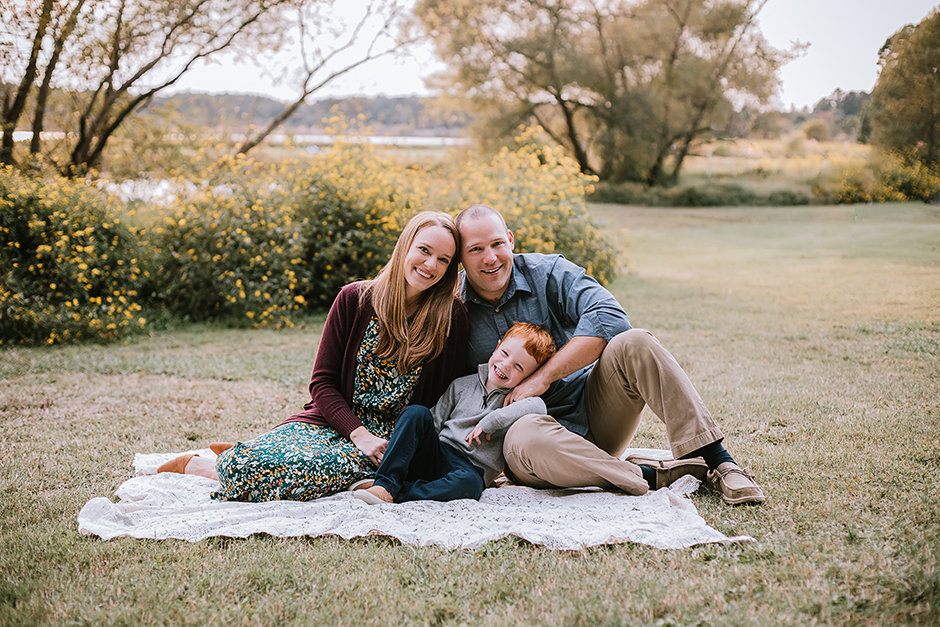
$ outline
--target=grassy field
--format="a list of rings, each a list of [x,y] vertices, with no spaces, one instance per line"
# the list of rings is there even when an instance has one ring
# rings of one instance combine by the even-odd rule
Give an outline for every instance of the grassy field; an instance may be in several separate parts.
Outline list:
[[[284,625],[441,624],[544,625],[836,625],[939,624],[940,614],[940,213],[938,207],[908,205],[691,210],[596,206],[593,215],[622,246],[623,275],[612,287],[636,326],[651,329],[684,365],[728,435],[725,445],[758,476],[770,499],[763,507],[730,508],[704,490],[691,498],[709,524],[728,534],[750,534],[756,543],[665,551],[629,544],[555,553],[513,538],[491,543],[477,552],[408,547],[388,538],[215,539],[194,544],[176,541],[100,540],[77,533],[76,514],[91,497],[108,496],[131,475],[133,452],[169,451],[258,434],[301,406],[323,318],[310,320],[305,328],[279,331],[234,331],[208,327],[186,327],[107,346],[0,350],[0,625],[61,624]],[[634,445],[665,447],[664,430],[648,416]]]

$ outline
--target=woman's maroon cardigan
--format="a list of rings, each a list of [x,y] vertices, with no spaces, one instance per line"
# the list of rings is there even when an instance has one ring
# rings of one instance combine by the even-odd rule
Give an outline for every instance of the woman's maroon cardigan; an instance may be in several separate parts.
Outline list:
[[[332,427],[345,437],[362,424],[356,417],[351,408],[356,369],[356,358],[368,324],[373,314],[371,303],[365,303],[360,307],[359,294],[366,284],[360,282],[347,285],[340,291],[329,312],[320,341],[309,387],[312,399],[304,407],[304,411],[287,419],[284,423],[297,421]],[[452,314],[451,330],[442,353],[424,364],[413,394],[411,403],[432,407],[453,380],[465,374],[468,336],[468,324],[466,310],[463,304],[455,298]]]

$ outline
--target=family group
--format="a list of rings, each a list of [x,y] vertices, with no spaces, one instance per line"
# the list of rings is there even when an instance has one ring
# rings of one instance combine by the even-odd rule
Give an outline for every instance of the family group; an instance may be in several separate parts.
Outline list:
[[[440,212],[420,212],[404,228],[388,262],[374,279],[346,285],[337,296],[326,319],[309,386],[311,398],[302,411],[248,442],[212,442],[215,459],[186,454],[164,465],[159,471],[189,473],[217,479],[221,485],[212,498],[233,501],[309,500],[350,489],[367,503],[476,498],[502,474],[512,483],[537,488],[596,487],[638,495],[667,486],[687,473],[705,482],[728,504],[756,504],[766,500],[762,489],[723,446],[724,435],[682,367],[649,331],[632,328],[627,315],[614,296],[581,268],[558,254],[514,253],[514,237],[500,212],[486,205],[470,205],[455,218]],[[647,406],[663,422],[673,458],[667,461],[623,455],[637,431],[643,409]]]

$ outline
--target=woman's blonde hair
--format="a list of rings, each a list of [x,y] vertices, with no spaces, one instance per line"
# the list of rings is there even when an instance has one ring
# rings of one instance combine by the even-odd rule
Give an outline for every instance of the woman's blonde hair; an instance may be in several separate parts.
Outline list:
[[[460,237],[453,218],[446,213],[428,211],[417,214],[410,220],[399,237],[389,261],[361,293],[359,303],[364,303],[371,295],[371,303],[379,322],[379,338],[375,353],[376,357],[396,364],[399,372],[407,372],[423,362],[434,358],[442,352],[450,332],[452,311],[456,295],[460,248]],[[455,253],[442,278],[430,288],[422,292],[417,309],[409,323],[405,297],[405,259],[418,233],[431,226],[442,226],[454,237]]]

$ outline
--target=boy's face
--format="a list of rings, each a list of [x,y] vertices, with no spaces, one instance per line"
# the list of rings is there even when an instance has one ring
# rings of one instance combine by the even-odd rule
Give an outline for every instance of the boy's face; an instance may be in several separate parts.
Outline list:
[[[512,336],[500,342],[488,361],[487,389],[491,390],[495,388],[506,389],[514,388],[539,367],[536,359],[529,354],[524,347],[524,339]]]

